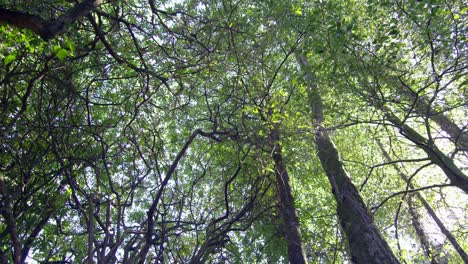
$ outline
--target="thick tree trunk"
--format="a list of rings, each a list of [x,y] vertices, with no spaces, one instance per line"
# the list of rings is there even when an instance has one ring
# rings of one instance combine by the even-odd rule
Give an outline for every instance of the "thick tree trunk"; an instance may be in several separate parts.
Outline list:
[[[333,193],[337,202],[337,211],[341,226],[348,240],[352,261],[356,263],[398,263],[390,248],[386,242],[381,236],[376,226],[374,225],[373,220],[357,190],[351,181],[342,163],[336,148],[324,129],[319,129],[315,136],[315,141],[317,145],[319,158],[332,186]]]
[[[331,184],[333,193],[337,203],[337,212],[341,226],[347,238],[351,255],[351,260],[355,263],[364,263],[369,264],[374,263],[384,264],[389,263],[399,263],[387,243],[382,237],[374,223],[371,215],[367,209],[358,191],[352,183],[345,169],[338,152],[332,141],[329,137],[327,131],[322,125],[323,118],[322,113],[322,101],[316,85],[315,77],[308,62],[306,57],[298,54],[296,57],[305,75],[305,79],[309,88],[309,98],[312,111],[312,118],[316,129],[315,140],[318,150],[318,156]]]
[[[428,213],[433,219],[441,231],[447,238],[450,242],[459,255],[460,255],[464,262],[468,264],[468,256],[461,246],[452,234],[446,227],[426,200],[419,192],[415,193],[416,197],[420,200],[423,206],[427,211]],[[393,166],[402,180],[407,183],[410,189],[415,189],[414,185],[410,182],[408,178],[398,167],[394,162]],[[392,161],[390,156],[383,146],[380,141],[377,140],[377,143],[388,163]]]
[[[299,220],[296,211],[289,181],[289,176],[282,155],[281,148],[279,144],[279,138],[277,129],[275,128],[270,131],[270,142],[273,148],[272,153],[275,165],[275,174],[280,207],[285,229],[285,239],[287,243],[289,262],[292,264],[300,264],[307,263],[306,255],[305,255],[302,244]]]

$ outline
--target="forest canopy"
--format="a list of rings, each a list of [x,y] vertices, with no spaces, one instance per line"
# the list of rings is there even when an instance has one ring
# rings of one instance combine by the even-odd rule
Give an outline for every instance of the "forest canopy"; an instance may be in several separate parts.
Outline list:
[[[148,0],[22,0],[0,2],[0,263],[369,263],[468,263],[468,118],[468,21],[468,7],[460,1],[417,0],[349,1],[257,0],[184,1]]]

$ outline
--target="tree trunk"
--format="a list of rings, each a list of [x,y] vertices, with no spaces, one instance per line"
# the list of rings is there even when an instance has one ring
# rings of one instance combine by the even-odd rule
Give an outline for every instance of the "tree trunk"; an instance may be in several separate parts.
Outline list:
[[[6,227],[6,231],[9,235],[12,248],[10,249],[11,251],[13,263],[18,264],[22,263],[21,260],[21,242],[19,236],[13,209],[12,204],[10,200],[10,195],[5,184],[0,177],[0,197],[3,197],[0,201],[0,214],[4,219]]]
[[[270,142],[273,148],[272,155],[275,165],[275,175],[277,183],[277,189],[280,207],[285,229],[285,239],[287,243],[289,262],[292,264],[301,264],[308,263],[304,252],[301,240],[300,223],[296,211],[289,181],[289,176],[282,156],[281,147],[279,144],[279,137],[277,127],[270,130]]]
[[[434,220],[441,231],[447,238],[450,242],[454,248],[461,257],[463,259],[464,263],[468,264],[468,256],[456,239],[446,227],[429,204],[419,192],[416,192],[415,195],[421,202],[428,213]],[[403,172],[399,169],[397,165],[393,163],[395,169],[402,180],[407,183],[410,189],[415,189],[414,185],[412,184]],[[377,140],[377,143],[388,163],[392,161],[390,156],[383,146],[379,140]]]
[[[357,190],[350,180],[350,178],[345,170],[335,146],[329,137],[326,131],[322,128],[315,134],[315,141],[317,145],[319,158],[332,186],[333,193],[337,202],[337,211],[340,221],[341,226],[348,240],[352,261],[356,263],[398,263],[390,248],[386,242],[381,236],[376,226],[374,225],[373,220]]]
[[[459,128],[456,124],[445,115],[443,113],[439,113],[432,108],[427,98],[423,97],[419,97],[404,86],[400,86],[399,92],[404,95],[411,100],[416,100],[415,110],[419,115],[423,117],[427,116],[437,124],[444,131],[449,135],[451,141],[453,141],[458,147],[464,151],[468,151],[468,133]]]
[[[427,258],[431,260],[431,264],[436,264],[438,263],[436,257],[434,247],[433,245],[428,238],[421,222],[421,218],[414,205],[412,201],[412,200],[414,196],[412,193],[406,200],[407,201],[411,222],[415,230],[415,232],[420,241],[423,251]]]
[[[468,193],[468,177],[456,166],[451,158],[447,156],[434,145],[416,131],[404,123],[396,116],[391,112],[391,110],[384,106],[378,106],[385,114],[387,120],[400,129],[400,133],[413,142],[419,147],[426,152],[430,160],[444,171],[445,175],[450,179],[451,183],[462,190],[466,193]]]
[[[452,159],[439,150],[436,145],[428,140],[416,131],[402,121],[381,101],[375,88],[369,86],[367,92],[367,97],[371,104],[384,113],[386,119],[396,127],[399,128],[400,134],[407,138],[424,151],[432,162],[441,168],[453,185],[468,193],[468,178],[455,164]]]
[[[89,203],[88,210],[87,233],[88,238],[87,245],[87,263],[90,264],[94,264],[94,240],[95,236],[94,215],[94,202],[95,197],[94,193],[90,195],[88,199]]]
[[[318,156],[331,184],[333,193],[337,203],[337,212],[341,226],[347,238],[351,255],[351,260],[355,263],[378,263],[382,264],[391,263],[399,263],[387,243],[382,237],[374,223],[371,215],[367,209],[358,191],[352,183],[345,169],[338,152],[332,141],[329,137],[327,131],[322,125],[323,118],[322,111],[322,101],[316,85],[315,77],[308,62],[306,57],[298,54],[296,57],[304,73],[306,82],[309,88],[309,98],[312,111],[312,118],[316,129],[315,140],[318,150]]]

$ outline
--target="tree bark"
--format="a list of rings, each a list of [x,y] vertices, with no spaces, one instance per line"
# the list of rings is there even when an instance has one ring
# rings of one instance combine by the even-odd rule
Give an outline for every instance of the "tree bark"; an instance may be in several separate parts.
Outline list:
[[[22,263],[21,260],[21,242],[18,233],[15,216],[13,211],[12,204],[9,198],[11,194],[7,190],[7,188],[4,183],[0,177],[0,195],[3,196],[3,201],[0,205],[0,213],[5,220],[6,230],[10,236],[10,239],[12,246],[11,250],[13,263],[18,264]]]
[[[270,132],[270,142],[272,145],[272,155],[275,165],[275,174],[277,185],[277,190],[279,198],[279,202],[282,216],[285,228],[285,239],[287,243],[289,262],[293,264],[303,264],[307,263],[307,259],[303,247],[301,239],[300,224],[296,211],[289,181],[289,176],[282,156],[281,147],[279,144],[279,137],[277,128],[273,128]]]
[[[356,263],[398,263],[390,248],[386,242],[381,236],[376,226],[374,225],[373,220],[357,190],[351,181],[350,178],[345,170],[335,146],[329,137],[325,129],[321,128],[315,135],[315,141],[317,145],[319,158],[332,186],[333,193],[337,202],[337,211],[340,221],[341,226],[348,240],[349,246],[351,253],[351,260]]]
[[[312,111],[312,118],[316,131],[315,136],[315,140],[318,150],[318,155],[324,170],[331,184],[333,193],[337,204],[337,211],[340,223],[348,242],[351,256],[351,260],[355,263],[370,263],[390,264],[399,263],[387,243],[382,237],[374,223],[372,217],[346,171],[336,148],[329,136],[327,131],[322,125],[323,118],[322,111],[322,101],[316,85],[315,77],[305,55],[297,54],[296,58],[302,69],[307,84],[309,88],[309,98]]]
[[[15,27],[20,28],[30,29],[36,34],[40,36],[46,41],[51,39],[62,33],[66,30],[67,26],[71,24],[92,12],[103,0],[86,0],[75,5],[75,6],[64,14],[55,19],[47,20],[35,15],[7,9],[0,6],[0,24],[9,24]]]
[[[90,264],[94,264],[94,240],[95,236],[94,215],[94,202],[95,197],[94,193],[90,195],[88,199],[89,203],[88,208],[87,231],[88,240],[87,243],[87,263]]]

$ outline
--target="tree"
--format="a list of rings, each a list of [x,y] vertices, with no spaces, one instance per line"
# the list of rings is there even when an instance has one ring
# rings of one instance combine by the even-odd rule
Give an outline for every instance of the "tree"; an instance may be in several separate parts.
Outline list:
[[[419,192],[414,195],[422,202],[423,206],[428,213],[438,226],[443,234],[447,236],[448,239],[458,253],[460,255],[464,262],[468,262],[468,256],[454,237],[450,232],[445,226],[429,204],[426,200]],[[412,218],[412,222],[415,227],[416,232],[418,236],[419,236],[427,255],[432,258],[432,262],[436,262],[436,261],[433,255],[430,243],[427,239],[419,219],[420,217],[417,212],[412,201],[412,195],[408,199],[408,203],[410,211]],[[415,189],[415,187],[397,166],[395,163],[392,163],[395,169],[399,174],[399,175],[407,184],[410,189]],[[378,140],[377,143],[383,154],[388,162],[391,163],[392,161],[390,156],[381,143]]]
[[[11,1],[0,4],[0,78],[1,82],[0,135],[0,263],[24,263],[34,260],[40,263],[284,263],[323,263],[350,262],[365,263],[434,261],[439,251],[450,263],[466,262],[463,250],[467,244],[464,198],[466,194],[466,99],[466,38],[463,30],[467,9],[458,1],[380,1],[376,3],[340,1],[315,2],[287,1],[127,1]],[[441,234],[423,233],[432,228],[426,218],[437,216],[437,225],[454,247],[440,243]],[[406,245],[421,241],[426,253],[413,250]]]
[[[323,125],[324,120],[323,113],[323,105],[319,90],[316,84],[316,78],[309,63],[307,58],[302,54],[298,54],[296,57],[304,73],[304,78],[309,90],[309,100],[311,109],[312,121],[316,129],[315,136],[315,144],[317,145],[318,153],[321,163],[329,179],[337,204],[337,212],[340,223],[343,230],[346,235],[350,248],[351,260],[356,263],[398,263],[390,248],[386,242],[381,236],[373,221],[371,214],[368,211],[358,191],[352,182],[342,162],[338,151],[329,136],[327,130]]]

